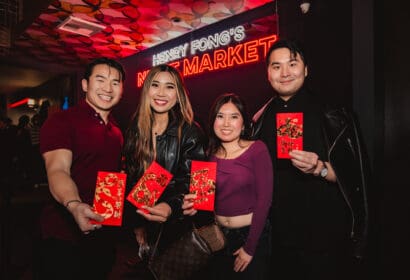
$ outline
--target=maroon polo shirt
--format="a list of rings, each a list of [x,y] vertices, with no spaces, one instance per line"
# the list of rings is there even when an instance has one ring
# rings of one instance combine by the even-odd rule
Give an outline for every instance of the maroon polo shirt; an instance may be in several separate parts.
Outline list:
[[[110,114],[108,124],[105,124],[99,114],[83,100],[76,106],[64,111],[56,113],[50,116],[42,127],[40,135],[40,150],[42,154],[51,151],[59,149],[66,149],[72,151],[72,157],[71,176],[77,186],[82,201],[92,205],[94,195],[97,173],[99,171],[120,171],[120,165],[121,151],[123,143],[123,137],[121,131],[114,121]],[[65,208],[58,203],[54,202],[46,207],[42,216],[42,232],[44,238],[51,237],[68,240],[72,240],[81,233],[77,225],[72,217]]]

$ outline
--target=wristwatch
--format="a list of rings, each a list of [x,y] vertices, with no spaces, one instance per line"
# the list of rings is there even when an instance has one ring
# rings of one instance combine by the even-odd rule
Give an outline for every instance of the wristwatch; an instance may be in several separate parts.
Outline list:
[[[328,170],[325,166],[320,172],[320,176],[323,178],[325,178],[328,174]]]

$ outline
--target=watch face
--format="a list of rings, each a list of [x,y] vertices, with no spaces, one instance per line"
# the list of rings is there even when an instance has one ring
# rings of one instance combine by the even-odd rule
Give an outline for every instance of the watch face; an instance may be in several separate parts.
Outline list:
[[[328,173],[328,169],[327,168],[323,168],[320,173],[320,176],[324,178],[325,177],[326,177]]]

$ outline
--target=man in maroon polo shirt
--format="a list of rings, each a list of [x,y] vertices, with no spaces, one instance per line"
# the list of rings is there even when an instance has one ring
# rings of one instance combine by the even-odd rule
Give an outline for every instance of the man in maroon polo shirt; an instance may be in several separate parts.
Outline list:
[[[39,279],[46,279],[105,278],[113,263],[115,255],[114,239],[109,228],[91,224],[90,219],[102,221],[103,217],[93,212],[91,208],[93,200],[97,175],[97,171],[120,171],[120,157],[123,141],[123,135],[110,114],[111,110],[121,99],[125,74],[121,64],[113,60],[105,58],[99,58],[90,63],[86,68],[82,82],[82,88],[85,93],[85,99],[66,111],[58,112],[49,117],[41,129],[40,138],[40,149],[45,161],[50,191],[55,201],[46,206],[41,217],[41,227],[42,239],[36,272]]]

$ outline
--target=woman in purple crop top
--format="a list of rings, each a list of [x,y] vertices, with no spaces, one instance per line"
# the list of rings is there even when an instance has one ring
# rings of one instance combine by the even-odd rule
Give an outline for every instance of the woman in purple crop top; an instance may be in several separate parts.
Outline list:
[[[269,253],[270,249],[269,234],[270,227],[267,217],[271,204],[273,188],[273,179],[271,159],[267,148],[263,142],[249,140],[249,123],[243,102],[236,94],[224,94],[217,98],[211,110],[209,123],[210,127],[208,159],[217,162],[216,197],[215,208],[216,220],[221,227],[227,239],[227,245],[224,250],[217,252],[211,262],[209,271],[211,279],[266,279],[269,265]],[[192,208],[194,195],[190,194],[185,196],[183,207],[185,215],[195,215],[197,211]]]

